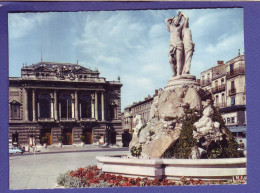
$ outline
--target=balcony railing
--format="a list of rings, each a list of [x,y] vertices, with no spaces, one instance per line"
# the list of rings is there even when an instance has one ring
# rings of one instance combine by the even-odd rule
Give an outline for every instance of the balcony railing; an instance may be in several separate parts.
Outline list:
[[[75,121],[75,118],[60,118],[60,121],[69,122],[71,121]]]
[[[225,102],[221,102],[223,103],[217,103],[216,106],[220,108],[225,108],[227,106]]]
[[[211,84],[212,81],[209,79],[205,80],[202,80],[201,82],[201,86],[207,86],[207,85]]]
[[[237,89],[233,88],[229,90],[229,96],[231,96],[236,94],[236,90]]]
[[[224,91],[225,89],[225,85],[221,85],[219,86],[214,87],[216,88],[212,88],[212,92],[214,93]]]
[[[50,122],[54,121],[54,118],[38,118],[38,121],[41,122]]]
[[[238,75],[244,75],[245,73],[245,67],[238,67],[240,68],[235,68],[234,70],[227,72],[226,77],[228,79]]]
[[[97,120],[94,118],[80,118],[80,121],[84,122],[88,122],[95,121]]]

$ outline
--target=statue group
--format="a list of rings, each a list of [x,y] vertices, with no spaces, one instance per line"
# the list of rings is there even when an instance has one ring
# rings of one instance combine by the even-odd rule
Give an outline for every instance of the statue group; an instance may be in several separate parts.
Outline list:
[[[179,76],[190,73],[190,68],[192,56],[194,51],[194,47],[195,45],[192,41],[192,36],[191,31],[189,28],[189,18],[184,13],[180,12],[178,12],[178,16],[175,16],[171,18],[167,18],[165,21],[167,25],[167,29],[170,33],[169,50],[169,61],[173,74],[173,76]]]

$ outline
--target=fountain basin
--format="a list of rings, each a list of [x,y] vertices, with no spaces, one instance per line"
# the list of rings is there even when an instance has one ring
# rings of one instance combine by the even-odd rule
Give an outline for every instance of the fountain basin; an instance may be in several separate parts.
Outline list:
[[[95,157],[98,161],[98,168],[102,170],[105,173],[115,174],[124,176],[156,178],[160,179],[165,178],[178,180],[182,177],[197,179],[208,180],[225,180],[232,179],[237,176],[244,177],[247,175],[246,170],[246,158],[234,158],[212,159],[148,159],[126,158],[116,157],[100,156]]]

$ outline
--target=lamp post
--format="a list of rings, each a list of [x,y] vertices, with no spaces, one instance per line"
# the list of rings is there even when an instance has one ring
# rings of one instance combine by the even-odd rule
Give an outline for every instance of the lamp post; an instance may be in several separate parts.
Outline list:
[[[110,144],[109,134],[110,130],[110,127],[107,123],[106,125],[106,145],[109,146]]]

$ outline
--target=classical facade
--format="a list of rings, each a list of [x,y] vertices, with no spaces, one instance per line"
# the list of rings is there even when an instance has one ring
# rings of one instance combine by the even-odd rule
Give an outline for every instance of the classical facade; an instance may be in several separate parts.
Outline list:
[[[244,55],[241,55],[239,50],[238,56],[230,60],[225,63],[219,60],[217,66],[211,68],[201,73],[200,77],[201,79],[201,86],[203,89],[211,91],[214,97],[214,102],[215,106],[219,107],[225,122],[227,126],[234,135],[241,138],[246,138],[246,102],[245,71],[245,64]]]
[[[100,141],[102,143],[116,144],[121,141],[122,128],[121,115],[121,89],[122,85],[120,81],[108,81],[104,78],[99,76],[98,70],[91,70],[76,64],[45,62],[41,62],[28,66],[24,66],[21,70],[21,77],[9,77],[9,139],[10,143],[18,143],[25,146],[30,143],[31,138],[36,138],[38,143],[42,143],[42,137],[48,137],[48,143],[53,144],[58,143],[58,137],[63,135],[63,144],[74,144],[80,142],[80,136],[85,136],[85,143],[90,144]]]

